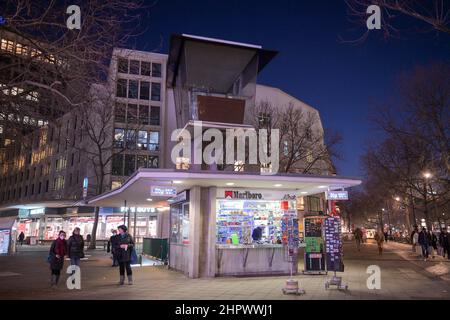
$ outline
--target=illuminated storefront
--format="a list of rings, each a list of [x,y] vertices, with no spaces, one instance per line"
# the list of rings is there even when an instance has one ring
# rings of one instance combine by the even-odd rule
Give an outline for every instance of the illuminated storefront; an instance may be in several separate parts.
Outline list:
[[[236,275],[265,275],[288,274],[292,264],[286,257],[285,235],[286,217],[296,215],[297,219],[297,232],[300,244],[304,245],[306,230],[301,222],[306,215],[326,215],[327,203],[324,193],[328,190],[340,190],[360,184],[361,180],[335,176],[320,176],[295,174],[261,175],[254,173],[246,173],[165,170],[151,169],[140,169],[119,188],[90,200],[89,205],[117,205],[126,201],[138,205],[146,204],[149,197],[158,205],[171,207],[168,212],[158,212],[158,229],[163,238],[169,238],[169,267],[180,271],[190,278]],[[171,190],[171,194],[152,195],[153,186],[166,186]],[[176,196],[172,195],[176,188]]]
[[[76,227],[80,228],[80,233],[85,237],[89,234],[91,234],[95,219],[94,208],[88,207],[78,207],[74,208],[42,208],[27,210],[21,209],[17,219],[17,231],[19,235],[22,231],[26,238],[31,237],[36,237],[36,239],[49,241],[55,239],[60,231],[63,230],[71,234]],[[112,235],[111,230],[116,229],[120,225],[130,223],[129,233],[136,236],[136,242],[142,242],[142,238],[147,237],[156,237],[157,210],[149,208],[126,208],[121,207],[117,208],[100,208],[99,219],[97,229],[97,240],[107,240]],[[133,216],[136,211],[136,224]],[[136,233],[133,232],[136,225]]]

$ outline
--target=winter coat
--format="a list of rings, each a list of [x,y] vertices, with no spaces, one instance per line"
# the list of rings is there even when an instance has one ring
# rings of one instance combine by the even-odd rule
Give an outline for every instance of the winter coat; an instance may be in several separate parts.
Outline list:
[[[121,262],[130,262],[131,260],[131,253],[134,248],[134,242],[132,238],[128,233],[124,233],[123,235],[118,235],[118,241],[117,256],[116,256],[118,261]],[[128,245],[127,250],[124,249],[119,246],[124,245],[124,244]]]
[[[431,241],[430,241],[428,233],[426,232],[421,231],[419,234],[419,236],[418,243],[422,246],[427,246],[431,245]]]
[[[119,239],[120,241],[120,235],[118,234],[111,236],[107,244],[107,250],[108,254],[110,251],[113,255],[117,255],[116,254],[120,248]]]
[[[23,232],[21,232],[18,238],[19,242],[22,242],[24,240],[25,236]]]
[[[435,234],[430,232],[428,235],[429,236],[430,244],[436,251],[437,249],[437,238]]]
[[[419,233],[417,232],[415,232],[413,236],[413,244],[415,244],[415,246],[418,242],[419,237]]]
[[[374,238],[376,241],[378,245],[380,245],[385,241],[385,237],[383,232],[377,232],[374,237]]]
[[[59,238],[53,241],[49,252],[51,257],[50,260],[50,268],[53,270],[60,270],[63,268],[64,262],[64,258],[67,254],[67,243],[66,239],[62,240]],[[58,258],[55,256],[59,255],[60,257]]]
[[[363,233],[361,229],[357,228],[354,232],[355,239],[360,240],[363,238]]]
[[[447,233],[441,232],[439,236],[439,242],[440,246],[446,248],[450,248],[450,235]]]
[[[80,235],[73,234],[68,240],[68,245],[67,243],[68,249],[68,256],[71,258],[83,258],[84,256],[84,241],[82,236]]]

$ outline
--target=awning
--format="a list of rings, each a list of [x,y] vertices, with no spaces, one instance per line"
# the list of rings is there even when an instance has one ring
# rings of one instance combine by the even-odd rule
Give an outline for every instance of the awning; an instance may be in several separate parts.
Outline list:
[[[7,217],[0,217],[0,230],[3,229],[10,229],[12,228],[17,217],[15,216],[11,216]]]
[[[322,193],[328,190],[340,190],[361,184],[361,180],[357,178],[334,176],[320,176],[314,175],[292,174],[263,175],[256,173],[242,172],[238,173],[230,171],[184,171],[169,169],[143,169],[141,168],[132,175],[121,187],[98,196],[88,201],[88,205],[115,207],[119,207],[124,206],[125,199],[128,206],[160,207],[168,204],[165,201],[171,197],[151,196],[150,191],[152,186],[167,186],[176,187],[178,193],[189,189],[194,186],[209,187],[218,187],[220,188],[229,187],[231,183],[233,188],[255,188],[274,190],[295,190],[300,194],[310,195]]]

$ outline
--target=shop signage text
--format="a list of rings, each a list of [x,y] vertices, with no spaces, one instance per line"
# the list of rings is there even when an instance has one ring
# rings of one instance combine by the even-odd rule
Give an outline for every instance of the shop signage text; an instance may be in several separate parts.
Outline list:
[[[151,189],[151,195],[154,196],[165,196],[172,197],[177,195],[177,193],[176,188],[171,187],[159,186],[152,186]]]
[[[178,194],[176,194],[178,195],[170,200],[172,200],[171,203],[176,203],[184,201],[187,201],[189,196],[187,191],[186,190],[182,192]]]
[[[329,200],[348,200],[348,192],[346,191],[327,191],[326,194],[326,199]]]
[[[45,209],[43,208],[39,208],[37,209],[31,209],[30,211],[30,215],[34,215],[43,214],[45,213]]]
[[[128,212],[128,210],[133,213],[135,212],[140,213],[152,213],[156,212],[156,209],[154,208],[135,207],[134,207],[121,207],[121,213]]]
[[[260,193],[252,193],[248,191],[243,192],[235,191],[225,191],[225,198],[228,199],[254,199],[259,200],[257,199],[262,199],[262,194]]]

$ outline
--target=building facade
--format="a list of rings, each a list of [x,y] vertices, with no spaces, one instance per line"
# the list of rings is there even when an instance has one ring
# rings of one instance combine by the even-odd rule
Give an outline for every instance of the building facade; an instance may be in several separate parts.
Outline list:
[[[0,210],[7,211],[16,210],[22,230],[30,230],[27,235],[50,240],[60,228],[71,228],[77,223],[85,225],[83,232],[87,233],[93,222],[95,204],[86,206],[83,200],[96,196],[100,193],[122,189],[125,182],[138,170],[157,170],[166,169],[193,172],[200,170],[218,173],[222,171],[259,173],[269,168],[261,165],[251,166],[236,163],[230,167],[222,166],[195,165],[192,160],[183,158],[172,161],[170,152],[177,141],[172,141],[171,136],[174,129],[185,128],[192,131],[195,121],[202,121],[204,129],[217,128],[223,132],[228,128],[255,129],[255,121],[260,121],[265,116],[253,112],[261,102],[268,101],[281,110],[291,104],[298,109],[317,114],[314,130],[321,134],[323,130],[318,111],[279,89],[257,84],[257,75],[277,53],[257,46],[184,35],[176,35],[171,38],[169,55],[125,49],[114,49],[112,56],[108,79],[105,84],[92,86],[90,94],[100,96],[107,95],[108,99],[104,101],[104,108],[110,110],[111,114],[106,124],[99,122],[99,128],[105,128],[104,155],[111,158],[104,166],[104,187],[99,192],[97,169],[90,159],[92,141],[86,131],[85,114],[81,114],[77,109],[65,114],[52,124],[45,123],[27,135],[18,143],[8,143],[8,147],[0,156]],[[152,236],[169,237],[171,225],[167,199],[157,201],[148,195],[145,202],[125,198],[111,206],[102,205],[98,238],[107,238],[109,227],[121,223],[130,224],[132,234],[135,229],[139,237]],[[329,161],[321,161],[314,165],[314,173],[327,176],[335,174]],[[190,211],[184,206],[178,223],[178,230],[182,230],[184,210]],[[135,220],[129,213],[133,210],[138,213]],[[183,235],[176,235],[177,239],[182,243]]]

